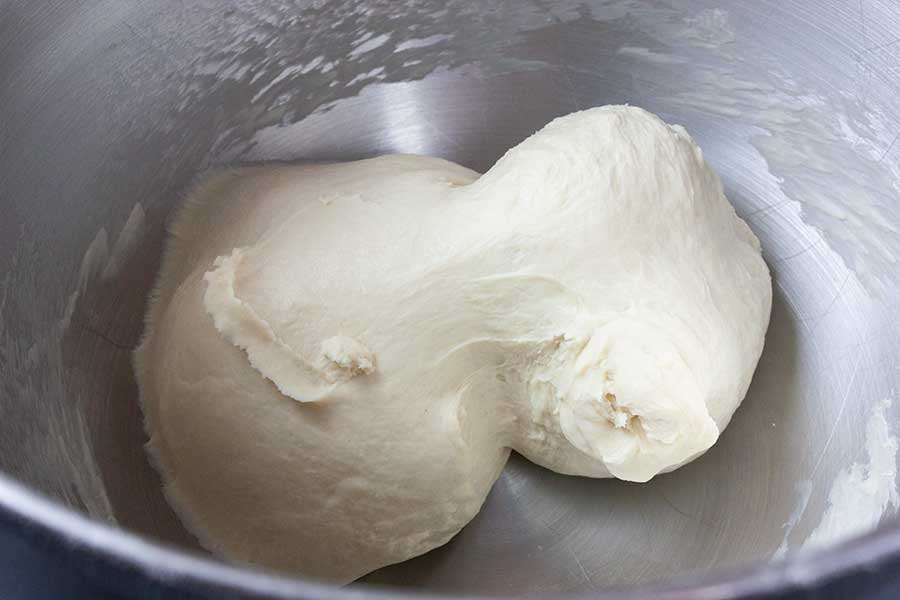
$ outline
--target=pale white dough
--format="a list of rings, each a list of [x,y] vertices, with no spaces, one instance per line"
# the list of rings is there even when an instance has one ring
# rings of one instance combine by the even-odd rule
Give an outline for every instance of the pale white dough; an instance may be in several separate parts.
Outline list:
[[[484,176],[441,159],[394,155],[345,164],[249,167],[217,173],[197,188],[176,220],[136,366],[153,455],[173,507],[204,545],[228,558],[344,583],[384,565],[408,559],[446,542],[476,514],[513,448],[540,465],[563,473],[643,481],[688,462],[710,448],[744,396],[763,346],[771,305],[771,282],[757,239],[728,203],[719,180],[687,133],[638,108],[611,105],[558,118],[511,150]]]

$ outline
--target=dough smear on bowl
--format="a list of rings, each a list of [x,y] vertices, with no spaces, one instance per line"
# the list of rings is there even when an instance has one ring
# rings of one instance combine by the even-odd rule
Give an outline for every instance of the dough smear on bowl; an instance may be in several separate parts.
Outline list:
[[[560,117],[511,150],[484,175],[434,157],[395,155],[342,164],[250,167],[218,172],[196,189],[175,222],[136,365],[151,450],[172,506],[203,545],[227,558],[345,584],[382,566],[414,557],[448,541],[477,513],[512,449],[555,472],[642,482],[694,459],[713,445],[747,391],[764,342],[771,304],[771,281],[756,238],[725,198],[720,181],[685,131],[635,107],[607,106]]]

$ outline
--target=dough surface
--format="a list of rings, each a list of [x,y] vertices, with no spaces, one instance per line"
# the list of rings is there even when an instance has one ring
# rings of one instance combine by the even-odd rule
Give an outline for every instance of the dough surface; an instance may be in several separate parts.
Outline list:
[[[135,363],[152,454],[172,506],[204,546],[228,558],[344,584],[382,566],[417,556],[448,541],[477,513],[513,448],[534,462],[561,473],[642,481],[690,461],[711,447],[744,397],[762,349],[771,306],[771,283],[758,241],[725,198],[720,182],[686,132],[638,108],[609,105],[558,118],[510,151],[484,175],[437,158],[394,155],[344,164],[257,166],[219,172],[197,187],[176,220]]]

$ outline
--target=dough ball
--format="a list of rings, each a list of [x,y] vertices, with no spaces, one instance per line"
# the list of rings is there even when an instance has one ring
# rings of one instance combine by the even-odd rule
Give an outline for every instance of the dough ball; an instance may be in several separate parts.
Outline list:
[[[174,509],[205,546],[227,558],[345,584],[378,567],[414,557],[446,542],[476,514],[513,449],[556,472],[643,481],[690,461],[711,447],[743,398],[761,352],[771,305],[771,281],[757,240],[725,198],[720,182],[686,132],[638,108],[611,105],[559,118],[512,149],[484,176],[443,160],[418,156],[388,156],[345,164],[253,167],[216,173],[194,191],[175,223],[135,364],[152,454]]]

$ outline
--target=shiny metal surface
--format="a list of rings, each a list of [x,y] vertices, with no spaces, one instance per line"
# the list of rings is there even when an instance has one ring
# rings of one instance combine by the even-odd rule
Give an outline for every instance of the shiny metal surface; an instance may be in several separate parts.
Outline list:
[[[201,552],[167,508],[146,457],[129,356],[141,332],[144,302],[158,266],[166,219],[191,180],[208,166],[239,161],[349,159],[389,152],[433,153],[480,170],[554,116],[604,103],[635,103],[688,127],[722,177],[729,197],[760,237],[775,279],[775,301],[767,345],[749,396],[715,448],[696,462],[644,485],[557,476],[517,458],[511,461],[479,516],[448,545],[418,559],[374,573],[363,581],[429,591],[489,594],[592,591],[679,578],[678,590],[718,582],[729,595],[747,581],[784,583],[792,565],[820,576],[897,549],[896,499],[888,497],[879,535],[818,558],[798,551],[824,518],[835,481],[854,468],[867,475],[870,420],[882,401],[892,400],[888,422],[900,415],[896,394],[900,377],[900,232],[900,5],[889,1],[691,2],[464,2],[120,1],[39,3],[0,1],[0,424],[0,467],[5,475],[94,520],[192,552]],[[141,546],[110,528],[101,535],[61,509],[42,506],[3,482],[0,503],[73,538],[83,536],[124,560],[172,566],[178,555]],[[188,562],[207,582],[286,595],[310,592],[300,584]],[[787,566],[765,566],[783,551]],[[745,570],[740,579],[727,574],[735,565]]]

